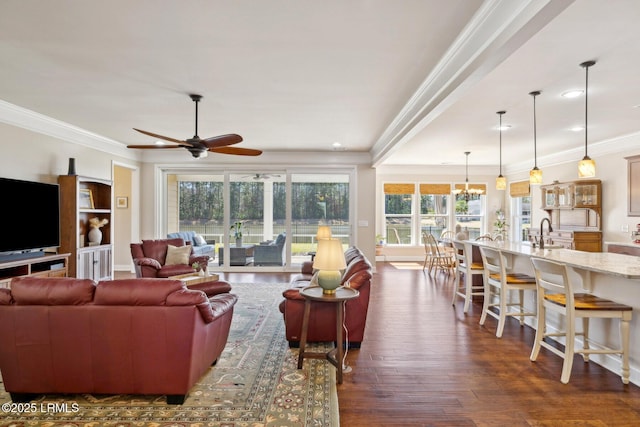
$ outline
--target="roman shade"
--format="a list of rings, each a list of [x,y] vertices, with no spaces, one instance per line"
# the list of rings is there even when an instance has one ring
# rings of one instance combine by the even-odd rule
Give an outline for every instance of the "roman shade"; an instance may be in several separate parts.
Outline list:
[[[511,182],[509,188],[511,198],[512,197],[523,197],[530,196],[530,184],[529,180],[525,180],[527,181]]]

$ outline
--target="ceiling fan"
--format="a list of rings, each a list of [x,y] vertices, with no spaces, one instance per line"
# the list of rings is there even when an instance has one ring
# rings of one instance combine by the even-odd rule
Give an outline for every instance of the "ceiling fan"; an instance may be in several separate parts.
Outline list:
[[[195,94],[189,94],[190,98],[195,102],[195,135],[191,138],[184,140],[180,140],[165,136],[134,128],[134,130],[149,136],[176,143],[178,145],[164,145],[160,144],[154,145],[128,145],[127,148],[138,149],[162,149],[185,148],[196,158],[202,158],[206,157],[209,151],[214,153],[249,156],[257,156],[263,153],[259,150],[246,148],[231,147],[229,146],[239,143],[243,140],[241,136],[236,134],[231,134],[221,135],[203,139],[198,136],[198,104],[203,96]]]
[[[282,176],[279,174],[255,173],[257,174],[248,175],[241,177],[244,178],[250,178],[257,181],[260,180],[267,180],[271,178],[278,178]]]

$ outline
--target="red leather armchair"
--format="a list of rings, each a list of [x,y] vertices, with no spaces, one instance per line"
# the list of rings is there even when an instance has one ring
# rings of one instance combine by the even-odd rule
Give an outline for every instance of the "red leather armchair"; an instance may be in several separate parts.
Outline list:
[[[185,245],[185,241],[181,238],[169,238],[171,239],[144,240],[140,243],[131,243],[130,247],[137,277],[167,278],[173,276],[195,272],[191,265],[196,261],[201,265],[206,266],[210,257],[208,255],[200,256],[193,255],[193,249],[188,264],[165,265],[167,254],[167,249],[169,245],[180,247]]]
[[[369,301],[372,272],[372,266],[360,250],[351,246],[345,253],[347,267],[343,275],[342,282],[359,291],[359,297],[346,302],[345,309],[345,323],[348,333],[349,348],[359,348],[364,336]],[[287,339],[292,347],[296,347],[300,339],[305,300],[300,294],[300,289],[309,285],[313,272],[310,262],[303,265],[303,272],[292,279],[293,287],[283,292],[284,299],[279,306],[279,310],[283,313]],[[307,342],[330,342],[336,340],[336,305],[313,301],[311,305],[307,338]]]
[[[39,394],[57,393],[130,394],[148,394],[167,395],[167,403],[182,403],[191,388],[219,357],[226,345],[237,295],[226,293],[209,298],[202,292],[188,289],[178,280],[156,279],[134,279],[103,281],[98,284],[86,279],[25,277],[13,279],[10,289],[0,289],[0,367],[5,388],[14,402],[27,401]]]

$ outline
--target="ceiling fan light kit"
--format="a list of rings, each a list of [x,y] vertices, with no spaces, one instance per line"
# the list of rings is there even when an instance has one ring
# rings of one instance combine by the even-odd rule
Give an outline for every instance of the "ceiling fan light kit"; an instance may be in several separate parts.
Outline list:
[[[234,134],[221,135],[203,139],[198,136],[198,104],[201,100],[203,96],[196,94],[190,94],[189,96],[195,104],[195,133],[192,138],[181,140],[150,132],[135,128],[136,131],[154,138],[163,140],[175,143],[177,145],[162,145],[158,144],[152,145],[128,145],[127,147],[133,149],[162,149],[185,148],[191,153],[193,157],[198,159],[207,157],[209,152],[224,154],[250,156],[257,156],[263,153],[259,150],[246,148],[230,147],[243,141],[243,139],[240,135]]]

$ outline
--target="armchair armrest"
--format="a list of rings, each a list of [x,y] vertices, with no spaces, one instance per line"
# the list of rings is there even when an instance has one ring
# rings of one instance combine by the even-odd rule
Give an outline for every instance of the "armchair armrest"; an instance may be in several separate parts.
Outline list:
[[[304,297],[300,295],[300,288],[293,288],[283,291],[283,292],[282,296],[289,300],[294,300],[305,301]]]
[[[193,265],[194,262],[198,262],[199,265],[203,265],[205,266],[207,265],[210,258],[210,256],[206,255],[191,255],[189,259],[189,265]]]
[[[155,259],[151,258],[134,258],[133,261],[135,266],[144,267],[151,267],[157,269],[155,270],[159,270],[161,267],[160,263]]]
[[[311,261],[304,261],[301,267],[301,273],[304,274],[312,274],[314,273],[313,262]]]

